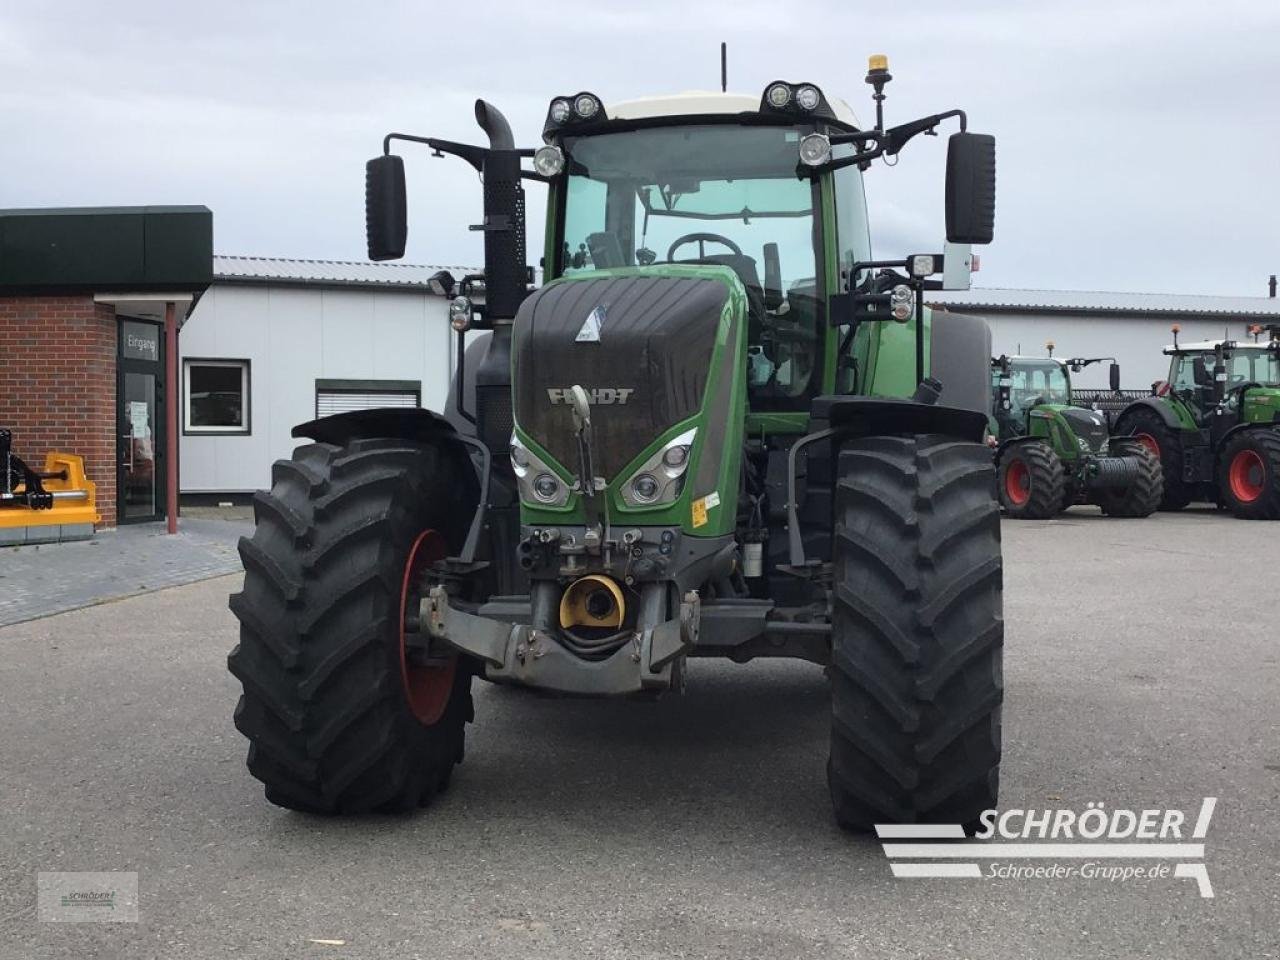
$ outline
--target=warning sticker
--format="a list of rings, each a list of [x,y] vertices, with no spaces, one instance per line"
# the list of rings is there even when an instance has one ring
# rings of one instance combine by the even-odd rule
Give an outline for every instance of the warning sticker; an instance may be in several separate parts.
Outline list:
[[[695,529],[707,524],[708,520],[707,509],[704,498],[692,502],[692,524]]]
[[[694,528],[698,528],[708,523],[708,509],[720,506],[720,498],[717,491],[692,502],[692,524]]]

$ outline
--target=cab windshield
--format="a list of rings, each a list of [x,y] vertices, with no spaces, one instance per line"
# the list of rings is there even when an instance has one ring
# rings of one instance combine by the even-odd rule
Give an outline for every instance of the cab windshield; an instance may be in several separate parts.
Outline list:
[[[793,128],[715,124],[656,128],[565,139],[569,175],[565,192],[562,243],[562,271],[566,276],[615,267],[648,267],[669,264],[720,264],[735,271],[748,295],[749,391],[756,409],[785,409],[802,404],[819,389],[821,368],[813,185],[797,176],[798,142],[804,131]]]
[[[1226,387],[1227,391],[1246,383],[1256,383],[1266,386],[1280,386],[1280,351],[1260,346],[1256,347],[1238,347],[1230,351],[1225,360],[1227,379]],[[1178,354],[1173,367],[1173,386],[1176,391],[1194,394],[1198,391],[1211,398],[1213,386],[1213,373],[1216,361],[1214,352]]]
[[[1280,386],[1280,351],[1272,349],[1250,348],[1237,348],[1226,362],[1228,375],[1229,386],[1250,382],[1255,382],[1265,386]]]

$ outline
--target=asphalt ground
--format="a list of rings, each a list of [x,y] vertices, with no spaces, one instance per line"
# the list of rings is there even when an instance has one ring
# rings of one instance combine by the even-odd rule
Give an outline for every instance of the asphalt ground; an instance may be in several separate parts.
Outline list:
[[[1123,522],[1080,508],[1061,521],[1005,523],[1007,642],[1001,808],[1182,808],[1193,821],[1204,797],[1218,797],[1203,856],[1216,896],[1205,900],[1190,880],[895,879],[877,841],[840,833],[831,819],[824,780],[828,711],[823,673],[809,664],[694,662],[686,695],[651,703],[552,700],[479,683],[467,757],[446,795],[412,817],[324,820],[273,809],[244,769],[245,744],[230,722],[239,686],[224,668],[237,631],[225,603],[238,578],[212,579],[0,629],[0,957],[8,958],[703,957],[1037,957],[1266,958],[1280,956],[1280,641],[1273,588],[1280,561],[1280,525],[1242,522],[1208,510]],[[36,873],[69,870],[138,873],[140,922],[60,924],[36,920]]]

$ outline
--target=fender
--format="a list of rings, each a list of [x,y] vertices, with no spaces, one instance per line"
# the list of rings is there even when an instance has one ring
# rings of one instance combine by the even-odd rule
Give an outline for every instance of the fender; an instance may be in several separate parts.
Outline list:
[[[811,429],[819,430],[827,426],[838,428],[843,438],[887,434],[940,434],[967,441],[982,443],[988,423],[988,415],[984,412],[956,407],[929,404],[911,400],[860,396],[840,396],[828,395],[815,398],[811,407],[811,419],[824,423],[811,423]]]
[[[291,432],[291,436],[344,446],[354,439],[391,438],[419,441],[442,439],[456,434],[454,427],[445,417],[430,410],[419,408],[376,408],[367,410],[351,411],[320,418],[295,426]]]
[[[1172,411],[1169,404],[1156,397],[1145,397],[1125,407],[1114,420],[1118,427],[1130,413],[1140,408],[1146,408],[1154,410],[1168,427],[1177,431],[1185,431],[1186,428]],[[1116,431],[1126,433],[1130,431]]]
[[[1230,440],[1242,432],[1253,430],[1274,430],[1280,433],[1280,421],[1271,423],[1261,422],[1245,422],[1234,425],[1223,434],[1217,448],[1215,459],[1220,457],[1221,451]]]
[[[445,442],[443,449],[455,451],[460,463],[467,463],[475,471],[477,482],[477,507],[464,544],[456,560],[466,566],[474,565],[490,505],[491,476],[493,464],[489,448],[475,438],[459,434],[442,415],[423,408],[376,408],[367,410],[352,411],[320,418],[295,426],[291,432],[292,436],[345,447],[354,440],[390,438],[422,443]],[[479,463],[471,458],[472,451],[479,455]]]
[[[792,444],[788,453],[787,489],[788,538],[790,566],[799,571],[809,566],[804,550],[798,503],[798,458],[801,451],[813,443],[830,442],[834,445],[849,439],[877,435],[936,434],[983,445],[987,431],[988,413],[912,400],[861,396],[826,395],[815,398],[811,406],[809,432]]]
[[[996,449],[995,456],[995,461],[998,463],[1003,457],[1006,451],[1016,446],[1019,446],[1034,442],[1045,442],[1045,438],[1028,435],[1024,435],[1001,442]]]

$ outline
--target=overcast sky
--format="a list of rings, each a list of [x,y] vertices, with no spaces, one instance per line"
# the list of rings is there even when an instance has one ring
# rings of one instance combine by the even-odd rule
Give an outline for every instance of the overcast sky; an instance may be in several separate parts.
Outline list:
[[[1264,295],[1267,275],[1280,270],[1280,4],[1274,0],[1006,2],[749,2],[539,3],[221,2],[61,0],[0,5],[0,207],[204,203],[214,211],[216,252],[312,258],[363,259],[363,164],[390,129],[481,142],[470,104],[481,95],[508,114],[520,145],[536,146],[549,98],[587,88],[613,100],[718,86],[718,42],[728,40],[730,90],[756,94],[774,78],[812,81],[868,118],[867,54],[890,56],[889,122],[959,106],[969,111],[971,129],[997,136],[999,178],[995,243],[983,250],[978,285]],[[882,257],[941,248],[945,139],[919,138],[892,169],[876,163],[867,178],[875,253]],[[408,152],[411,262],[478,264],[480,185],[464,163]],[[542,191],[530,187],[531,237],[540,237]]]

